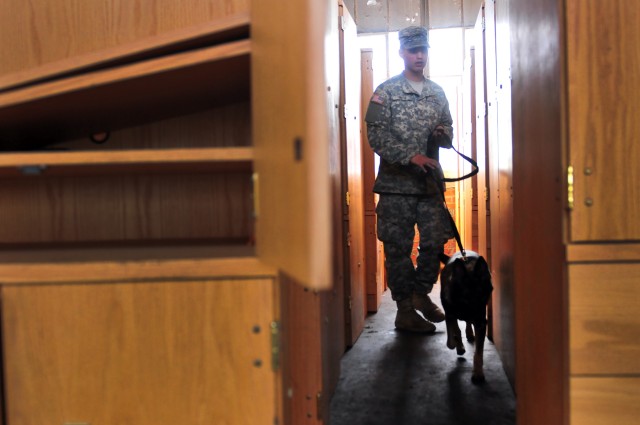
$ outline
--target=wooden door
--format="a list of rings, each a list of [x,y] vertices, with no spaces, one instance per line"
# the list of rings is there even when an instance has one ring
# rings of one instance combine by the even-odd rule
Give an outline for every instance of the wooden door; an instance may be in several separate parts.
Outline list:
[[[343,177],[343,186],[345,193],[343,204],[343,213],[345,237],[345,266],[346,326],[346,343],[351,346],[362,332],[366,315],[365,280],[365,244],[363,184],[363,163],[360,114],[361,104],[360,86],[361,76],[360,51],[357,40],[357,32],[355,22],[342,2],[340,4],[341,76],[341,115],[342,121],[341,132],[343,163],[342,169],[347,172]]]
[[[637,217],[640,206],[640,174],[637,167],[640,162],[640,146],[635,142],[640,134],[638,91],[640,87],[637,77],[640,67],[635,41],[640,35],[637,19],[640,15],[638,3],[631,0],[621,0],[605,3],[590,0],[586,1],[571,1],[567,2],[568,29],[568,41],[569,111],[570,163],[573,167],[574,201],[570,224],[570,237],[573,242],[640,240],[640,222]],[[594,31],[593,21],[603,19],[609,31]]]
[[[490,265],[492,257],[491,230],[491,205],[490,201],[491,185],[489,177],[489,165],[488,110],[487,96],[486,63],[487,58],[485,52],[486,41],[485,32],[485,6],[483,5],[479,13],[474,29],[475,98],[476,148],[477,161],[479,168],[479,172],[477,176],[478,196],[478,252],[485,257]],[[492,300],[490,300],[488,310],[488,338],[493,340],[493,317]]]
[[[489,334],[501,354],[504,368],[511,383],[515,382],[515,358],[513,317],[514,311],[513,252],[513,201],[512,178],[511,93],[509,27],[509,15],[508,2],[504,0],[489,0],[485,3],[484,12],[485,42],[485,73],[487,96],[487,134],[488,138],[487,165],[489,185],[489,199],[491,215],[491,246],[490,263],[494,288],[490,305],[491,317],[491,326]]]
[[[478,251],[489,261],[491,260],[491,212],[489,200],[490,184],[488,170],[489,165],[487,124],[487,94],[486,71],[484,12],[484,5],[480,11],[474,28],[475,84],[475,119],[477,160],[479,167],[479,172],[477,176],[478,192]]]
[[[327,20],[325,73],[327,77],[327,89],[332,100],[325,105],[329,116],[329,134],[330,168],[332,195],[332,241],[333,285],[331,290],[320,291],[321,360],[318,366],[322,368],[322,391],[318,400],[319,417],[324,423],[328,422],[329,407],[331,396],[335,390],[340,376],[340,362],[346,349],[345,334],[345,304],[344,279],[345,273],[343,236],[342,203],[343,196],[342,187],[342,177],[345,171],[341,169],[340,128],[342,122],[339,109],[334,106],[339,104],[340,94],[340,68],[337,59],[340,53],[339,7],[337,1],[326,2],[330,12],[330,19]],[[298,418],[294,423],[305,423],[305,418]],[[307,374],[308,368],[304,367],[298,372]]]
[[[326,202],[331,214],[331,225],[328,231],[331,244],[330,257],[333,267],[329,270],[332,288],[318,290],[309,288],[308,282],[301,281],[285,271],[280,277],[282,332],[281,342],[282,360],[282,375],[283,425],[303,424],[318,425],[328,421],[330,399],[339,379],[341,358],[345,350],[344,290],[343,223],[342,202],[343,198],[340,129],[342,121],[336,108],[340,100],[340,71],[338,59],[340,52],[339,17],[338,1],[324,2],[328,18],[324,20],[323,61],[313,66],[319,67],[326,85],[317,106],[323,106],[327,117],[326,140],[318,141],[327,150],[328,160],[327,169],[321,170],[330,177],[330,199]],[[324,208],[322,197],[317,198],[313,192],[300,195],[319,208]],[[272,112],[277,120],[287,120],[278,113],[277,108]],[[325,247],[312,245],[310,255]],[[283,27],[283,35],[293,35]],[[292,245],[289,250],[296,249],[298,245]],[[274,165],[282,166],[278,159]],[[283,96],[279,96],[271,100],[276,101]],[[276,83],[285,85],[283,80]],[[291,235],[283,235],[286,239]],[[303,214],[302,210],[295,213]]]
[[[305,0],[293,2],[253,1],[251,30],[252,46],[252,91],[253,137],[255,145],[256,227],[257,253],[262,260],[281,269],[301,284],[318,289],[331,287],[333,279],[331,257],[331,196],[329,168],[329,124],[327,106],[333,99],[326,83],[325,66],[327,20],[331,9],[326,2]]]
[[[384,283],[382,277],[378,272],[378,252],[381,242],[377,239],[376,222],[376,196],[373,191],[376,175],[375,154],[368,141],[366,124],[361,119],[361,141],[363,161],[363,191],[365,223],[366,293],[367,312],[377,312],[382,300],[382,295],[384,291]],[[373,49],[361,49],[361,118],[365,116],[369,101],[373,93]]]
[[[496,43],[495,0],[486,0],[484,10],[484,56],[485,70],[484,75],[486,87],[486,121],[487,149],[485,153],[487,188],[487,197],[490,213],[491,252],[489,262],[492,272],[495,272],[497,265],[495,260],[499,255],[499,246],[498,242],[500,229],[498,225],[499,216],[498,167],[496,159],[499,152],[498,135],[498,117],[496,93],[497,70]]]
[[[495,183],[492,187],[497,188],[497,197],[493,197],[495,207],[492,216],[498,228],[493,230],[492,240],[498,249],[493,254],[494,289],[493,294],[493,318],[494,322],[493,339],[499,350],[504,369],[511,383],[515,382],[515,340],[514,313],[513,248],[513,181],[512,138],[511,61],[509,23],[509,0],[493,0],[495,20],[495,44],[496,56],[495,111],[497,124],[495,130],[495,137],[490,132],[490,139],[495,139],[498,143],[490,142],[498,148],[491,152],[491,175]]]
[[[280,401],[272,359],[271,325],[277,317],[274,278],[164,281],[158,282],[114,282],[27,284],[6,285],[2,287],[2,317],[5,402],[4,408],[7,425],[130,423],[153,425],[230,423],[235,424],[274,424]]]
[[[470,47],[468,54],[465,55],[464,74],[464,93],[463,104],[464,136],[462,148],[462,152],[477,161],[476,113],[475,49]],[[461,192],[462,193],[461,200],[462,230],[461,235],[465,248],[478,252],[478,198],[477,194],[478,190],[477,175],[469,179],[466,179],[460,182]],[[459,164],[463,174],[470,172],[471,168],[470,164],[460,157]]]

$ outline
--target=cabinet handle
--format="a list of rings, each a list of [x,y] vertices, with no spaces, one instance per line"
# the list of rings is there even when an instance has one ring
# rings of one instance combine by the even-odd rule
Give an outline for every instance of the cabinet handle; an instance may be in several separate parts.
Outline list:
[[[568,195],[567,199],[568,203],[568,208],[569,210],[573,210],[574,204],[574,173],[573,166],[569,165],[568,167],[567,174],[567,184]]]
[[[259,214],[259,206],[260,208],[259,201],[259,177],[258,173],[254,172],[252,175],[253,189],[253,212],[254,218],[258,218]]]
[[[303,153],[302,148],[303,150],[302,144],[302,140],[300,137],[296,137],[294,141],[294,157],[296,161],[301,161]]]

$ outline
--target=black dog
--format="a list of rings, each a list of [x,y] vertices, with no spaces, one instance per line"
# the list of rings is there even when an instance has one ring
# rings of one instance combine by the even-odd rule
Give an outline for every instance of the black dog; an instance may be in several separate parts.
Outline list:
[[[472,379],[473,383],[478,384],[484,382],[483,363],[483,352],[487,321],[486,314],[486,308],[493,289],[489,268],[484,258],[473,251],[466,251],[466,260],[462,257],[461,253],[457,253],[450,257],[442,254],[441,260],[445,265],[441,272],[440,278],[441,286],[441,301],[446,314],[447,345],[449,349],[457,348],[457,355],[463,355],[465,351],[457,321],[462,320],[467,322],[466,329],[466,335],[469,342],[474,342],[474,335],[471,323],[475,329],[475,348]]]

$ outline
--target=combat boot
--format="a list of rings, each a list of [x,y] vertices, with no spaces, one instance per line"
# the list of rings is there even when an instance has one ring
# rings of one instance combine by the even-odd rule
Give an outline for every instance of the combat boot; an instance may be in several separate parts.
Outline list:
[[[431,322],[437,323],[441,322],[445,320],[445,315],[442,311],[437,305],[433,303],[427,294],[421,294],[414,292],[412,298],[414,308],[418,310],[423,314],[425,318]]]
[[[400,330],[421,333],[433,333],[436,329],[435,325],[427,321],[423,318],[414,310],[411,297],[398,301],[397,304],[398,309],[395,321],[395,327]]]

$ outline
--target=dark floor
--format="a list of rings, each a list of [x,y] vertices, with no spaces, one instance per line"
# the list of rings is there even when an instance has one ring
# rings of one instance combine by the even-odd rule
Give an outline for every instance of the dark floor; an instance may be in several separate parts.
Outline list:
[[[446,348],[446,332],[444,322],[437,324],[436,335],[418,335],[399,332],[394,329],[395,306],[388,291],[384,295],[381,309],[367,318],[364,331],[351,349],[346,352],[341,362],[341,374],[337,389],[331,403],[330,425],[515,425],[515,398],[494,345],[488,339],[485,344],[484,359],[485,384],[473,385],[471,380],[473,345],[465,341],[467,351],[464,356],[457,356],[455,351]],[[439,305],[438,284],[430,296]],[[464,336],[464,322],[459,322]]]

